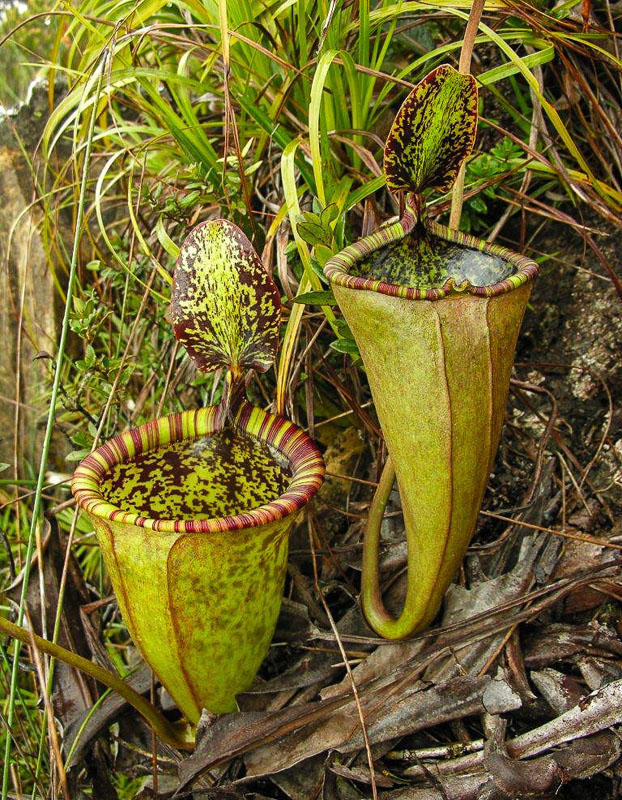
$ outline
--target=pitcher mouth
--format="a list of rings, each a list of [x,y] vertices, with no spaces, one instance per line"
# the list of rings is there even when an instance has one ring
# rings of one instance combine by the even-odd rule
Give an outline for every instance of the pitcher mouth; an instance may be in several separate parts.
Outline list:
[[[468,279],[458,280],[452,275],[432,286],[420,287],[375,278],[352,274],[355,268],[378,251],[402,241],[414,230],[414,219],[407,215],[397,222],[388,225],[348,246],[328,260],[324,268],[324,274],[332,284],[352,289],[371,291],[412,300],[438,300],[451,294],[470,294],[482,297],[491,297],[509,292],[534,279],[540,270],[532,259],[499,246],[433,222],[425,222],[425,232],[433,237],[446,243],[452,243],[496,258],[508,265],[510,274],[499,280],[481,285],[474,284]]]
[[[273,449],[287,464],[292,473],[285,491],[273,500],[241,513],[205,519],[167,519],[145,515],[121,508],[108,500],[102,491],[102,483],[116,465],[129,464],[142,455],[174,443],[198,441],[223,431],[217,407],[210,407],[174,414],[154,420],[116,436],[87,456],[77,467],[72,478],[71,488],[78,505],[91,515],[101,519],[147,528],[155,531],[185,533],[216,533],[266,525],[298,511],[310,500],[323,483],[325,468],[321,453],[308,435],[289,420],[242,402],[233,416],[232,423],[234,430],[251,437]]]

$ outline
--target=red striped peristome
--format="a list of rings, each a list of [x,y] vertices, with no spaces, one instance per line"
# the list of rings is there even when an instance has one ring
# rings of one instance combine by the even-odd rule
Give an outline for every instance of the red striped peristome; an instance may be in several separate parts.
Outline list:
[[[323,458],[316,445],[306,433],[288,420],[255,407],[244,399],[232,413],[232,423],[235,428],[273,447],[287,459],[293,475],[284,494],[273,501],[235,516],[196,520],[151,519],[117,507],[106,501],[100,490],[100,482],[113,465],[129,461],[136,455],[174,442],[208,436],[219,431],[223,423],[219,407],[215,406],[174,414],[151,421],[114,437],[87,456],[77,467],[72,477],[71,488],[78,505],[90,514],[100,518],[165,532],[210,533],[238,530],[268,524],[298,511],[310,500],[323,483],[325,470]]]
[[[408,214],[400,220],[385,226],[344,249],[329,259],[324,267],[324,273],[331,283],[351,289],[375,291],[379,293],[411,300],[438,300],[452,293],[469,293],[476,296],[491,297],[506,293],[535,278],[539,271],[538,265],[531,259],[503,247],[451,229],[433,222],[426,222],[426,226],[433,235],[501,258],[513,265],[516,271],[504,280],[485,286],[474,286],[467,281],[458,285],[453,278],[449,278],[441,287],[423,289],[350,275],[349,272],[355,264],[379,248],[399,241],[413,230],[413,218]]]

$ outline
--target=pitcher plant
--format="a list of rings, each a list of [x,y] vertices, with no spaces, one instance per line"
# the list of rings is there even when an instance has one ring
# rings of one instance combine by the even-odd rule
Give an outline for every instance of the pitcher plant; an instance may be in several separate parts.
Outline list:
[[[84,459],[75,471],[71,490],[92,521],[123,617],[139,651],[190,722],[195,724],[204,708],[216,713],[236,710],[236,694],[249,688],[269,648],[281,605],[288,550],[288,534],[298,513],[320,487],[324,472],[323,458],[310,438],[292,422],[251,405],[245,398],[245,375],[249,370],[264,371],[273,363],[279,340],[280,300],[277,288],[247,238],[235,225],[221,219],[197,226],[184,241],[176,264],[169,315],[176,335],[200,371],[222,370],[223,394],[220,404],[158,418],[111,439]]]
[[[449,190],[474,143],[477,121],[477,89],[474,79],[444,64],[427,75],[412,91],[397,114],[386,143],[384,161],[387,186],[394,192],[408,192],[405,210],[399,221],[381,228],[338,253],[326,263],[324,271],[361,354],[389,455],[370,512],[365,535],[362,575],[362,608],[371,628],[386,638],[401,639],[431,624],[460,565],[472,537],[501,434],[516,341],[537,268],[533,260],[426,220],[423,192],[429,189]],[[402,503],[408,549],[408,583],[404,608],[397,620],[385,607],[381,597],[378,553],[381,518],[396,476]]]

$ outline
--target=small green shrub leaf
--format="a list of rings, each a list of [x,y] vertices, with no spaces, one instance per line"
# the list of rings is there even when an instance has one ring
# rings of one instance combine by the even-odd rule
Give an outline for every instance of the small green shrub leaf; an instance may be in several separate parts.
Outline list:
[[[477,87],[473,76],[461,74],[448,65],[442,65],[431,72],[412,90],[397,114],[386,142],[384,154],[384,167],[387,184],[392,191],[407,190],[419,195],[426,189],[448,190],[455,180],[461,165],[471,151],[474,143],[477,123]]]
[[[328,225],[333,222],[338,218],[339,214],[339,208],[336,203],[331,203],[322,211],[321,218],[322,224]]]
[[[90,448],[87,448],[79,450],[73,451],[69,453],[64,457],[66,461],[73,462],[77,462],[83,460],[91,452]]]
[[[297,226],[299,235],[305,241],[312,246],[321,244],[326,246],[330,246],[332,239],[332,231],[330,225],[330,214],[326,214],[327,208],[320,216],[312,212],[306,212],[300,216]]]
[[[274,361],[279,339],[281,308],[279,292],[249,240],[237,226],[224,219],[204,223],[194,228],[182,245],[175,267],[172,295],[169,313],[175,334],[199,369],[208,372],[224,367],[229,369],[236,378],[246,369],[253,368],[260,372],[266,371]]]
[[[326,263],[335,253],[333,248],[320,244],[315,247],[315,254],[316,260],[319,265],[319,270],[314,270],[317,272],[323,283],[328,283],[327,282],[323,274],[323,267]]]
[[[339,352],[355,356],[359,355],[358,347],[355,341],[350,339],[338,339],[331,342],[330,346],[335,350]]]

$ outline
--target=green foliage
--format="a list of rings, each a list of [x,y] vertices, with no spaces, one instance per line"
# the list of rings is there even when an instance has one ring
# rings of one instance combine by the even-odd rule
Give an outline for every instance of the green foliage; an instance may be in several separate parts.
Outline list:
[[[331,203],[319,214],[308,212],[302,214],[298,222],[298,231],[302,239],[312,246],[317,245],[323,245],[330,249],[333,242],[333,230],[331,224],[336,220],[339,215],[339,208],[335,203]]]
[[[0,39],[16,31],[0,48],[0,105],[8,107],[15,106],[25,98],[29,84],[45,66],[45,59],[52,57],[52,49],[57,27],[58,18],[43,13],[50,10],[50,3],[46,0],[29,0],[28,4],[3,0],[0,4]],[[36,14],[42,14],[37,19],[19,28],[21,24],[26,22]]]
[[[496,207],[497,202],[503,200],[503,195],[517,174],[522,174],[522,166],[524,162],[520,146],[508,137],[503,137],[487,152],[481,152],[467,162],[466,181],[470,187],[480,187],[480,191],[465,200],[461,227],[466,233],[484,234],[487,228],[490,210]]]
[[[377,141],[366,132],[384,129],[408,90],[399,81],[415,80],[456,53],[464,23],[463,7],[441,6],[433,18],[417,17],[424,7],[412,6],[416,25],[400,29],[401,6],[382,1],[372,9],[347,4],[325,19],[320,8],[288,4],[228,4],[230,57],[228,87],[234,113],[225,129],[227,95],[222,78],[220,23],[217,4],[158,2],[134,8],[121,4],[104,12],[101,0],[85,0],[73,18],[65,19],[59,60],[68,71],[71,91],[52,115],[44,143],[48,151],[69,141],[79,170],[83,117],[92,99],[97,55],[106,53],[105,103],[101,105],[97,140],[103,156],[93,188],[93,212],[100,232],[93,240],[93,257],[130,279],[124,295],[132,297],[154,267],[159,271],[150,291],[154,302],[167,303],[172,262],[189,226],[208,216],[221,216],[237,223],[258,246],[267,231],[272,237],[287,212],[299,241],[291,269],[306,280],[300,291],[322,290],[319,273],[329,257],[358,236],[345,222],[384,184],[377,165],[382,156]],[[531,101],[527,80],[530,70],[553,59],[560,39],[535,32],[525,21],[500,15],[494,30],[480,34],[475,46],[493,48],[492,68],[477,75],[484,87],[484,118],[492,98],[511,114],[520,137],[528,138]],[[73,192],[67,189],[68,173],[49,171],[47,184],[54,200],[46,230],[51,256],[62,270],[63,258],[53,225],[58,210],[73,203]],[[565,189],[568,174],[589,193],[599,186],[571,169],[580,163],[568,149],[564,172],[543,146],[536,181],[544,186],[555,180]],[[484,233],[497,207],[486,195],[468,198],[463,223],[473,232]],[[298,313],[289,318],[279,372],[284,386],[303,318]],[[499,173],[498,200],[506,200],[508,187],[518,187],[533,161],[523,150],[510,175]],[[124,254],[128,244],[127,226],[135,242],[132,264]],[[260,198],[266,198],[277,218],[274,230]],[[122,24],[125,36],[109,39],[112,24]],[[468,169],[467,192],[481,184]],[[273,178],[281,160],[284,188]],[[560,122],[548,105],[544,110],[558,129]],[[316,68],[308,60],[321,42]],[[501,86],[508,86],[516,97],[509,103]],[[393,212],[385,196],[381,213]],[[331,328],[336,333],[334,319],[325,307]],[[137,275],[138,257],[147,260]],[[608,202],[619,203],[610,192]],[[587,37],[580,46],[591,47]]]

